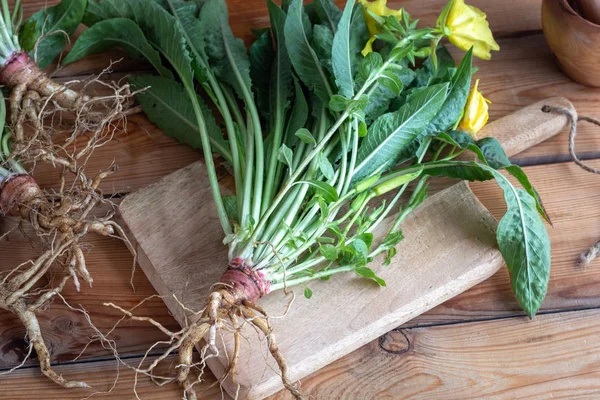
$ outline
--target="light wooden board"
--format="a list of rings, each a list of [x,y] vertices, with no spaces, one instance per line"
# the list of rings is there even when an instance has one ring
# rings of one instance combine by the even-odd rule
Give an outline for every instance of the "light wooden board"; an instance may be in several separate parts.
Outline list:
[[[501,256],[495,247],[495,220],[463,182],[433,196],[404,223],[403,230],[407,238],[398,248],[399,254],[390,267],[379,272],[394,291],[380,290],[349,274],[324,282],[311,283],[314,294],[311,301],[298,300],[286,317],[274,323],[280,347],[286,356],[292,380],[299,379],[350,352],[396,326],[407,321],[471,287],[492,275],[502,264]],[[219,280],[227,262],[226,249],[221,243],[218,226],[203,165],[198,162],[171,175],[160,182],[127,197],[120,206],[122,216],[136,242],[141,266],[178,321],[183,325],[186,320],[185,312],[177,303],[172,294],[192,309],[202,309],[213,283]],[[489,125],[482,135],[495,135],[503,144],[508,154],[512,155],[558,133],[566,123],[566,117],[541,113],[542,103],[537,103]],[[242,351],[241,364],[250,366],[242,370],[237,378],[245,397],[253,399],[262,398],[279,390],[282,384],[275,372],[265,366],[261,342],[256,338]],[[278,313],[287,302],[282,293],[274,293],[261,300],[261,304],[271,313]],[[225,355],[209,364],[218,377],[224,374],[228,361]],[[565,99],[545,99],[544,104],[570,105]],[[384,223],[374,236],[383,236],[388,228]],[[225,386],[231,394],[236,389],[228,380]]]

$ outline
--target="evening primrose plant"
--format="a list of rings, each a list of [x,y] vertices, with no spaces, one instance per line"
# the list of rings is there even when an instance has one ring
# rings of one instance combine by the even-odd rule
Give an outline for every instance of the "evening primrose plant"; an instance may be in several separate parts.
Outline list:
[[[203,151],[210,186],[229,255],[225,273],[196,321],[185,328],[169,351],[179,350],[179,370],[175,378],[184,388],[187,397],[193,397],[193,381],[189,378],[193,345],[208,335],[205,355],[216,351],[217,332],[225,326],[238,327],[241,317],[264,333],[269,341],[269,350],[279,365],[286,388],[299,398],[300,393],[287,377],[287,366],[277,347],[264,311],[253,304],[273,290],[301,287],[308,298],[313,280],[327,280],[340,273],[352,273],[386,286],[371,263],[380,255],[384,264],[390,264],[403,237],[402,222],[426,199],[429,176],[445,176],[468,181],[496,179],[504,192],[508,210],[498,227],[498,244],[509,268],[515,295],[529,316],[537,312],[545,295],[550,267],[549,241],[541,216],[546,217],[537,193],[520,167],[511,165],[498,142],[491,137],[476,141],[470,134],[456,129],[462,120],[471,118],[475,97],[468,102],[473,72],[472,55],[489,58],[489,50],[497,49],[483,13],[459,0],[450,1],[434,27],[419,27],[406,10],[390,10],[384,2],[348,1],[342,11],[328,0],[317,0],[307,6],[300,0],[286,0],[280,5],[267,1],[271,26],[254,31],[255,40],[248,50],[231,32],[225,0],[187,2],[172,0],[90,0],[84,20],[89,27],[75,43],[65,62],[71,62],[113,46],[122,46],[123,31],[132,45],[125,48],[135,57],[146,56],[157,73],[130,79],[137,88],[148,88],[137,96],[149,119],[173,137]],[[229,165],[235,179],[235,195],[225,196],[219,187],[213,153]],[[467,51],[457,65],[442,43],[445,37]],[[465,150],[475,153],[477,161],[456,161]],[[391,219],[386,236],[374,237],[375,230]],[[512,174],[524,188],[514,187],[504,174]],[[477,118],[477,129],[487,120],[487,116]]]

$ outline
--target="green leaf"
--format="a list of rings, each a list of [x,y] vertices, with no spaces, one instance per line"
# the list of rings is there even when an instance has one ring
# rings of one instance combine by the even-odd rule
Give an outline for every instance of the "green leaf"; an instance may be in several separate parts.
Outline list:
[[[323,196],[324,200],[330,203],[337,201],[340,197],[334,187],[329,184],[328,183],[316,180],[308,180],[306,181],[299,181],[293,184],[307,184],[315,188],[317,193]]]
[[[239,225],[239,215],[237,207],[237,200],[236,196],[230,195],[226,196],[223,196],[223,200],[225,209],[227,214],[230,219],[231,220],[237,222]]]
[[[388,249],[386,258],[383,264],[384,266],[388,266],[390,265],[393,258],[394,257],[396,256],[397,252],[396,248],[395,247],[391,247],[393,248]]]
[[[308,119],[309,110],[308,105],[301,86],[296,79],[294,79],[295,97],[286,128],[285,137],[286,138],[285,143],[291,147],[295,145],[298,137],[296,134],[300,129],[304,128]]]
[[[352,180],[362,180],[387,164],[390,160],[394,160],[396,156],[401,150],[412,142],[430,122],[437,113],[444,102],[448,88],[448,84],[440,84],[428,88],[417,95],[408,103],[396,112],[385,114],[377,119],[371,126],[368,134],[363,140],[359,148],[357,156],[357,166]]]
[[[365,278],[373,280],[379,284],[381,286],[386,286],[386,282],[382,279],[377,276],[374,271],[369,268],[365,267],[359,267],[355,269],[356,274]]]
[[[472,67],[472,48],[465,55],[461,63],[452,78],[451,85],[448,95],[443,105],[435,118],[431,122],[429,126],[424,131],[423,135],[428,135],[446,131],[455,125],[460,119],[463,113],[471,86],[471,77],[473,72]]]
[[[250,74],[256,96],[258,109],[265,118],[270,114],[270,91],[272,74],[271,74],[274,63],[275,53],[272,42],[270,28],[260,32],[260,36],[251,44],[249,52],[250,70]]]
[[[503,168],[512,165],[505,153],[505,152],[501,145],[496,139],[492,137],[488,137],[477,141],[477,145],[480,149],[482,153],[484,158],[488,165],[495,169]]]
[[[111,48],[117,47],[122,48],[127,51],[130,56],[135,59],[145,58],[163,76],[168,77],[172,77],[172,73],[162,65],[160,55],[148,42],[144,34],[134,21],[124,18],[115,18],[108,20],[102,21],[96,24],[82,33],[75,43],[72,49],[63,61],[63,65],[75,62],[90,55],[104,52]]]
[[[444,80],[449,73],[449,70],[456,67],[455,62],[451,55],[448,51],[445,46],[439,46],[436,52],[437,64],[437,69],[431,56],[427,59],[423,65],[417,72],[414,83],[416,87],[423,87],[438,83]]]
[[[115,18],[125,18],[133,20],[144,33],[149,43],[157,49],[176,71],[180,79],[187,85],[191,85],[193,79],[192,60],[188,51],[184,33],[176,18],[165,10],[164,6],[155,1],[139,0],[104,0],[100,2],[89,0],[84,21],[89,27],[103,20]]]
[[[527,192],[535,199],[538,212],[546,221],[552,225],[552,222],[543,204],[541,197],[537,191],[532,185],[524,171],[518,165],[512,165],[505,168],[505,170],[515,177]]]
[[[424,174],[432,176],[444,176],[456,179],[472,181],[484,181],[493,179],[493,175],[489,173],[485,165],[472,161],[471,162],[459,161],[440,161],[436,162],[432,162],[425,164]]]
[[[335,178],[334,177],[335,172],[333,167],[331,163],[327,157],[322,153],[319,153],[318,158],[318,163],[320,171],[322,172],[326,180],[331,181]]]
[[[208,0],[201,9],[200,14],[200,19],[203,35],[205,42],[205,50],[211,65],[217,77],[234,88],[240,99],[246,100],[246,95],[250,96],[252,84],[250,74],[250,64],[243,40],[234,37],[229,24],[227,7],[224,0]]]
[[[383,64],[383,60],[381,55],[377,52],[371,52],[364,57],[359,64],[358,71],[356,77],[357,82],[362,83],[366,82],[375,72],[381,68]]]
[[[403,83],[399,76],[392,71],[386,69],[381,75],[378,80],[378,83],[391,90],[395,95],[399,95],[403,89]]]
[[[384,240],[381,244],[380,247],[387,249],[393,248],[403,240],[404,238],[402,231],[395,231],[397,232],[392,232],[387,235]]]
[[[334,246],[330,244],[327,244],[323,245],[319,245],[319,251],[320,253],[326,260],[331,261],[336,261],[338,257],[338,252],[335,246]]]
[[[529,316],[533,317],[540,308],[547,291],[551,265],[550,240],[542,220],[538,214],[534,198],[523,190],[513,187],[505,176],[491,167],[487,167],[497,180],[503,190],[508,210],[499,223],[497,233],[497,238],[500,250],[504,258],[511,277],[512,288],[518,301]]]
[[[333,73],[332,64],[332,52],[334,36],[332,31],[327,26],[319,24],[313,25],[313,34],[310,42],[323,68],[332,74]]]
[[[272,0],[268,0],[267,4],[271,22],[271,27],[276,43],[277,52],[275,53],[274,64],[272,68],[271,83],[270,109],[273,110],[279,109],[285,112],[289,105],[289,99],[292,94],[292,77],[291,62],[288,55],[285,40],[284,30],[286,15],[284,11],[275,4]],[[308,109],[302,93],[296,94],[296,101],[294,105],[295,112],[299,112],[307,115]],[[304,117],[304,121],[297,121],[302,124],[296,130],[304,126],[307,117]],[[298,111],[295,107],[301,107],[305,105],[305,111]],[[292,117],[302,120],[302,115]],[[296,104],[296,102],[303,102],[303,104]]]
[[[278,151],[278,153],[277,157],[278,161],[288,166],[291,175],[292,172],[293,158],[293,151],[288,147],[284,144],[282,144]]]
[[[59,4],[53,7],[45,8],[32,15],[25,23],[20,31],[19,40],[22,49],[30,53],[31,56],[35,58],[37,64],[40,68],[44,68],[50,64],[63,50],[66,45],[69,41],[69,36],[73,34],[81,22],[86,8],[87,0],[62,0]]]
[[[293,66],[297,74],[307,87],[312,91],[327,105],[332,92],[327,75],[321,64],[306,35],[304,27],[302,7],[302,0],[293,0],[289,10],[284,29],[287,49]]]
[[[295,136],[299,138],[302,142],[311,145],[316,146],[317,143],[315,139],[309,130],[305,128],[301,128],[296,131]]]
[[[304,292],[304,294],[305,298],[309,299],[311,298],[313,293],[312,290],[307,287],[305,287]]]
[[[193,107],[184,89],[180,83],[170,79],[157,76],[146,75],[129,78],[135,89],[149,88],[136,96],[137,99],[150,121],[154,123],[168,135],[194,148],[201,148],[201,140],[196,118]],[[198,96],[212,148],[224,157],[227,161],[231,162],[228,143],[223,138],[221,131],[217,125],[211,111],[202,99]]]
[[[350,40],[351,36],[351,22],[354,6],[354,0],[348,0],[345,7],[341,18],[339,22],[338,29],[333,39],[332,56],[332,65],[336,83],[338,87],[339,94],[347,98],[352,98],[354,95],[354,85],[352,65],[353,51]]]
[[[314,4],[317,15],[321,23],[327,26],[331,31],[335,33],[337,31],[340,20],[342,17],[342,11],[330,0],[315,0]]]

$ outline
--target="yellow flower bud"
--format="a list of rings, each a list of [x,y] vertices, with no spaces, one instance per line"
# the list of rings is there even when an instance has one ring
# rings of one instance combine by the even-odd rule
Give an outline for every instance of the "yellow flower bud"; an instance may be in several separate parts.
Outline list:
[[[449,28],[449,41],[462,50],[466,51],[473,47],[473,54],[478,57],[485,60],[491,59],[491,50],[497,51],[501,48],[494,39],[488,23],[486,19],[486,14],[478,8],[465,4],[464,0],[451,0],[452,2],[450,9],[445,22],[446,28]]]
[[[478,132],[485,126],[489,119],[488,108],[488,103],[492,103],[486,99],[478,89],[479,80],[477,80],[468,97],[463,117],[459,125],[459,129],[468,133],[475,138]]]
[[[370,12],[378,16],[395,16],[399,21],[402,17],[402,10],[394,10],[387,7],[387,0],[377,0],[373,1],[365,0],[358,0],[362,5],[365,19],[371,38],[367,43],[362,51],[363,56],[365,56],[373,51],[372,49],[372,45],[375,40],[374,36],[379,33],[380,33],[378,23],[369,13]]]

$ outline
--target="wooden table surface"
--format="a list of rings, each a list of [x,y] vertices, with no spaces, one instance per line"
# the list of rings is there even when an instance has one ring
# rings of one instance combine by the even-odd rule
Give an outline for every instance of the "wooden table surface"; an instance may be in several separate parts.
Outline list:
[[[524,317],[511,293],[507,271],[503,269],[492,278],[332,364],[302,381],[302,390],[318,399],[459,399],[488,397],[496,399],[533,398],[600,398],[600,259],[584,268],[575,265],[579,254],[600,238],[600,178],[583,171],[569,162],[566,131],[562,134],[515,157],[515,161],[523,165],[542,196],[555,225],[550,231],[552,243],[552,270],[548,295],[540,313],[533,321]],[[583,87],[569,80],[555,65],[541,31],[540,0],[471,0],[473,4],[485,10],[502,50],[488,62],[477,61],[481,89],[491,101],[492,120],[541,99],[558,95],[570,98],[581,114],[600,117],[600,90]],[[104,195],[119,198],[201,158],[200,153],[173,142],[142,116],[135,116],[112,143],[99,149],[88,165],[88,172],[105,168],[114,158],[122,169],[103,184]],[[108,300],[130,308],[155,292],[144,275],[139,271],[134,275],[135,293],[129,285],[133,258],[121,241],[89,236],[88,266],[95,278],[94,288],[66,289],[65,296],[72,306],[88,309],[95,325],[105,333],[121,316],[101,304]],[[94,341],[77,361],[73,361],[94,335],[83,314],[57,301],[41,317],[41,324],[57,370],[70,379],[83,379],[99,392],[111,390],[117,369],[112,353]],[[95,391],[60,389],[41,376],[34,358],[18,371],[0,377],[0,399],[81,399]],[[146,323],[126,321],[111,335],[126,363],[134,366],[153,343],[164,338],[159,331]],[[25,355],[24,329],[13,315],[0,311],[0,373],[18,364]],[[264,26],[267,13],[263,0],[228,0],[236,33],[248,39],[249,28]],[[19,235],[12,235],[0,245],[0,267],[8,268],[34,255],[30,242]],[[392,7],[400,4],[425,23],[433,23],[445,0],[389,0]],[[596,167],[600,167],[600,131],[592,126],[581,125],[577,149]],[[109,60],[93,57],[55,73],[56,77],[67,80],[83,77],[105,68]],[[136,385],[141,399],[178,399],[182,396],[176,386],[157,387],[142,377]],[[503,215],[502,195],[492,182],[472,185],[478,197],[497,216]],[[151,299],[138,309],[138,315],[151,316],[173,330],[177,325],[160,299]],[[132,372],[121,366],[120,378],[110,394],[97,394],[95,398],[134,399]],[[108,79],[117,79],[148,67],[125,60],[116,65]],[[57,173],[49,168],[38,168],[34,174],[45,188],[58,185]],[[200,389],[202,398],[221,398],[221,392],[210,375]],[[22,0],[27,15],[53,0]],[[11,227],[14,220],[0,220],[0,232]],[[273,398],[286,399],[290,396],[282,392]],[[114,52],[113,60],[123,55]]]

